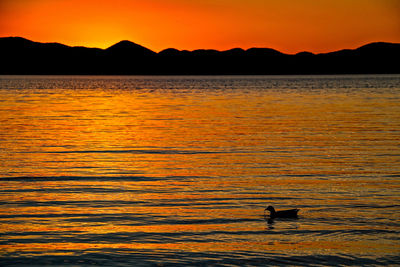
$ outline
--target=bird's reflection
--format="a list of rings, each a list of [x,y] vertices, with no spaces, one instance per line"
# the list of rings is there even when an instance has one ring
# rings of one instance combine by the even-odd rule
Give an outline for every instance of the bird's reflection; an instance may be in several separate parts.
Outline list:
[[[269,218],[265,217],[265,218],[267,222],[268,229],[270,230],[274,229],[274,228],[273,224],[275,223],[273,218]]]
[[[272,217],[265,215],[264,214],[264,218],[267,223],[267,229],[270,230],[275,229],[274,224],[275,226],[276,220],[280,221],[289,222],[293,222],[298,220],[298,218],[278,218]]]

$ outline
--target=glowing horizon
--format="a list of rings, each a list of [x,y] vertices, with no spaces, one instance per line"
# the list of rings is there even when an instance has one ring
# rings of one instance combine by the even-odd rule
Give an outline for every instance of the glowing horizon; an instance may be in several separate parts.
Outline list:
[[[175,48],[181,50],[210,49],[225,50],[237,47],[245,49],[253,47],[269,47],[285,53],[294,53],[302,51],[308,51],[316,53],[333,51],[345,48],[355,48],[371,42],[400,42],[400,3],[395,0],[328,0],[324,1],[308,0],[301,1],[287,0],[280,1],[264,0],[250,0],[245,2],[238,0],[221,0],[217,1],[207,0],[149,0],[145,1],[133,0],[85,0],[2,0],[0,4],[0,36],[19,36],[38,42],[57,42],[72,46],[80,46],[106,48],[122,40],[128,40],[146,47],[157,52],[167,48]]]

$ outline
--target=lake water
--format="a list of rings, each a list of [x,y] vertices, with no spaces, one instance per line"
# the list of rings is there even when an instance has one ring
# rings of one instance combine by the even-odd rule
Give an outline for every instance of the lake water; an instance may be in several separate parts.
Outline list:
[[[153,76],[0,76],[0,265],[59,266],[147,266],[206,265],[229,266],[302,265],[313,266],[336,265],[397,265],[400,260],[400,75],[358,76],[234,76],[165,77]],[[299,219],[265,220],[264,209],[271,204],[277,209],[300,208]]]

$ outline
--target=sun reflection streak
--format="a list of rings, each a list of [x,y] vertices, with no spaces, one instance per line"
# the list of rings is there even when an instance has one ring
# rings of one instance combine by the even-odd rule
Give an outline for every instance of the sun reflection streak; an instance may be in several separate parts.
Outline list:
[[[83,255],[107,253],[118,256],[134,253],[152,254],[195,252],[211,255],[235,255],[239,258],[297,255],[317,255],[379,258],[396,256],[400,248],[394,241],[399,231],[397,220],[400,184],[398,178],[398,133],[400,118],[397,88],[349,92],[351,78],[347,77],[342,81],[347,87],[343,89],[314,89],[337,81],[328,77],[320,78],[277,77],[208,77],[75,77],[51,78],[51,84],[41,85],[37,78],[29,78],[34,87],[48,89],[0,89],[0,119],[4,130],[0,131],[0,254],[33,258],[45,255]],[[285,208],[296,206],[301,209],[299,220],[267,222],[262,213],[267,204]],[[295,87],[299,79],[310,86],[307,90]],[[283,89],[273,89],[282,82]],[[85,84],[93,89],[81,89]]]

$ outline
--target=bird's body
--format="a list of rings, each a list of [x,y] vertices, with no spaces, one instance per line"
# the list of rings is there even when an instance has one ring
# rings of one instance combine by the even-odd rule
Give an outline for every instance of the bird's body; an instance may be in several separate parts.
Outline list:
[[[296,218],[298,217],[298,213],[299,209],[293,209],[287,210],[275,211],[274,207],[270,206],[268,206],[264,211],[264,215],[266,210],[270,211],[270,217],[271,219],[278,218]]]

